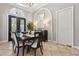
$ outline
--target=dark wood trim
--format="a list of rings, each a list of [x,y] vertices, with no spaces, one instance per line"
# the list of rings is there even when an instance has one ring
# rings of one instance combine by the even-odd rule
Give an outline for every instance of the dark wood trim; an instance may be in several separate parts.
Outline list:
[[[11,30],[11,18],[12,17],[8,16],[9,20],[7,21],[9,22],[8,25],[8,41],[11,41],[11,38],[10,40],[11,36],[11,32],[10,34]]]
[[[16,32],[20,32],[21,31],[20,28],[20,20],[24,20],[24,31],[26,31],[26,19],[21,17],[14,16],[10,15],[8,15],[8,23],[9,21],[8,26],[8,30],[9,28],[8,33],[8,41],[9,41],[13,40],[11,38],[11,22],[12,22],[11,18],[16,18],[17,22],[17,23],[16,26],[17,24],[17,28]]]
[[[17,18],[24,19],[26,19],[21,17],[10,15],[8,16],[10,17]]]

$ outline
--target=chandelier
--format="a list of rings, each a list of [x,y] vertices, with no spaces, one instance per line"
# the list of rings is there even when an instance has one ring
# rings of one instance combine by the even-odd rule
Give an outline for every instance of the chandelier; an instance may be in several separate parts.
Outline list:
[[[31,7],[35,4],[32,3],[25,3],[30,7]]]

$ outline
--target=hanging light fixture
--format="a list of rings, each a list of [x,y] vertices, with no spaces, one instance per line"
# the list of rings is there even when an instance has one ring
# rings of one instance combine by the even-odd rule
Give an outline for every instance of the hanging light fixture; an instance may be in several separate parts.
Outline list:
[[[33,5],[33,3],[28,3],[29,7],[32,7]]]

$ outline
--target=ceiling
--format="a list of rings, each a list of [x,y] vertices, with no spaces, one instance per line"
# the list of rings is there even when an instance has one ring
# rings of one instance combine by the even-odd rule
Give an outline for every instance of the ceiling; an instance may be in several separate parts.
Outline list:
[[[10,5],[12,5],[22,9],[26,11],[32,12],[31,13],[44,6],[48,4],[46,3],[10,3]]]

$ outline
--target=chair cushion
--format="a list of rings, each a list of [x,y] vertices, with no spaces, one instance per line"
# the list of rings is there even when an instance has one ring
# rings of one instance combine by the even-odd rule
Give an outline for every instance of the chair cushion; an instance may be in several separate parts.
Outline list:
[[[31,42],[26,41],[25,44],[26,45],[31,45],[33,43]],[[23,43],[21,42],[19,42],[19,46],[23,46]]]
[[[31,45],[33,43],[31,42],[26,42],[25,45]]]
[[[31,31],[31,34],[34,35],[35,31]]]
[[[37,48],[38,41],[37,40],[30,46],[33,48]]]

